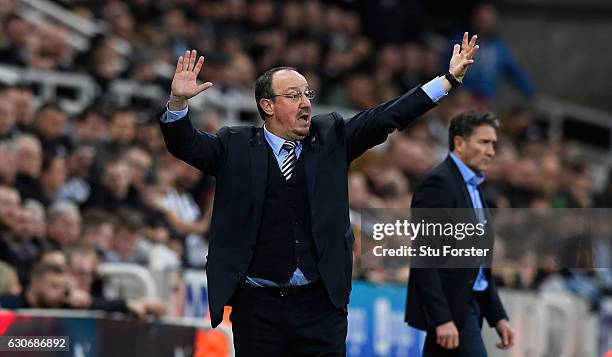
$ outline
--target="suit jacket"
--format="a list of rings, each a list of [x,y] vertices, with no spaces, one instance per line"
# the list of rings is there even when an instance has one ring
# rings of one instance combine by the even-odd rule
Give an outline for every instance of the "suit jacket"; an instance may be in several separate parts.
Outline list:
[[[507,317],[499,297],[490,268],[484,268],[484,273],[488,283],[487,289],[483,293],[473,294],[473,286],[478,273],[478,268],[411,268],[408,286],[407,306],[405,320],[413,327],[424,330],[432,330],[441,324],[452,320],[460,330],[468,310],[468,305],[472,298],[476,297],[480,307],[481,313],[487,320],[490,326],[495,326],[498,321]],[[438,166],[431,171],[416,188],[413,197],[411,207],[416,208],[474,208],[462,175],[450,156]],[[485,209],[487,220],[491,219]],[[481,202],[486,202],[481,193]],[[460,211],[459,216],[464,213]]]
[[[243,279],[251,261],[262,216],[267,175],[267,164],[266,143],[262,127],[248,126],[224,127],[215,135],[202,133],[194,129],[188,117],[174,122],[166,123],[159,121],[167,149],[173,155],[208,174],[216,176],[216,188],[210,232],[207,268],[209,304],[213,328],[221,322],[224,306],[228,304],[239,283]],[[350,227],[348,211],[348,193],[347,172],[351,162],[370,148],[383,142],[392,131],[403,128],[436,105],[419,86],[401,96],[345,120],[338,112],[313,117],[308,137],[303,140],[303,151],[308,195],[317,266],[323,284],[333,304],[337,307],[345,307],[348,303],[351,286],[353,233]]]

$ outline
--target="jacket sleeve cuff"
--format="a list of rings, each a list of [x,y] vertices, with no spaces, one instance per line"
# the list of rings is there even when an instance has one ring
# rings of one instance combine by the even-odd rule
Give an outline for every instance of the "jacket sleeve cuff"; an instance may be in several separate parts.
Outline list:
[[[166,123],[170,123],[181,119],[188,115],[188,106],[185,108],[179,111],[173,111],[169,109],[168,104],[166,106],[166,115],[161,116],[161,121]]]

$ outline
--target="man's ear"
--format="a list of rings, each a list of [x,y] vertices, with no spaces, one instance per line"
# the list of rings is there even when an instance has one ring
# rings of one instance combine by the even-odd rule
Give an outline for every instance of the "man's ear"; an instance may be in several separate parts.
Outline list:
[[[265,113],[268,115],[273,115],[273,105],[272,100],[271,100],[267,98],[261,98],[259,102],[260,106],[264,112]]]

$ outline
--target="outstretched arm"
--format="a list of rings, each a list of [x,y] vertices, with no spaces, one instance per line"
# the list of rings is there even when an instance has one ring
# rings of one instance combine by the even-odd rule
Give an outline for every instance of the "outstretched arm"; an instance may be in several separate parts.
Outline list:
[[[187,102],[191,98],[211,87],[213,83],[209,82],[197,85],[197,78],[203,65],[204,59],[201,55],[196,63],[197,53],[195,50],[186,52],[184,57],[180,56],[177,62],[176,70],[172,81],[170,97],[166,111],[161,116],[160,125],[166,146],[169,152],[179,159],[211,175],[215,175],[223,161],[224,146],[219,136],[200,132],[193,127],[187,116]],[[172,113],[172,111],[183,111],[179,114]]]
[[[385,141],[388,135],[395,130],[401,130],[435,106],[435,102],[442,98],[452,89],[452,85],[444,76],[440,76],[421,87],[414,88],[401,96],[391,100],[371,109],[359,113],[345,122],[347,150],[347,158],[349,162],[360,156],[367,150]],[[455,44],[449,64],[449,72],[457,81],[461,82],[468,68],[472,64],[479,47],[476,43],[477,39],[475,34],[468,43],[468,33],[465,32],[461,45]]]

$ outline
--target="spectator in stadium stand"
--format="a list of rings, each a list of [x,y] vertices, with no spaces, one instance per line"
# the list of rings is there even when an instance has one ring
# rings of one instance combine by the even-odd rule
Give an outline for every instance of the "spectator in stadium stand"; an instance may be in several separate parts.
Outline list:
[[[75,139],[79,145],[85,144],[95,146],[101,145],[108,136],[108,126],[107,119],[104,108],[102,104],[94,104],[84,110],[77,118],[75,134]]]
[[[5,93],[14,105],[16,124],[20,131],[27,131],[33,122],[35,112],[33,102],[34,95],[32,89],[25,85],[15,85],[17,86],[12,86],[6,89]]]
[[[6,294],[13,295],[17,295],[21,293],[22,287],[20,283],[15,269],[10,265],[4,262],[0,261],[0,295],[4,295]]]
[[[112,246],[115,228],[112,215],[101,209],[91,209],[85,211],[83,215],[83,224],[82,241],[94,248],[100,257],[104,257],[104,252],[110,250]]]
[[[0,185],[8,185],[13,186],[16,178],[15,155],[14,145],[15,141],[0,141]]]
[[[165,217],[173,231],[184,237],[185,253],[185,259],[188,266],[196,268],[204,267],[207,245],[203,235],[207,234],[210,226],[210,217],[204,212],[200,208],[197,204],[195,198],[191,192],[196,186],[201,179],[203,173],[183,162],[176,160],[174,182],[167,190],[164,195],[159,197],[158,207],[160,211],[164,213]]]
[[[21,205],[21,200],[19,194],[14,188],[6,186],[0,186],[0,259],[15,267],[22,282],[27,281],[28,274],[33,261],[38,254],[28,241],[24,240],[22,236],[24,233],[26,215],[24,210]]]
[[[72,307],[82,307],[107,311],[128,312],[140,317],[149,314],[159,316],[165,314],[165,308],[161,301],[154,299],[138,299],[134,300],[114,299],[105,299],[103,295],[103,281],[99,274],[98,268],[100,261],[95,249],[88,245],[81,243],[77,243],[66,248],[68,261],[67,266],[71,278],[69,283],[71,291],[75,293],[75,296],[85,296],[85,302],[89,301],[89,305]]]
[[[385,141],[388,135],[397,129],[402,129],[431,108],[454,87],[458,86],[478,49],[475,35],[468,41],[467,31],[460,44],[456,45],[447,73],[390,101],[345,120],[337,113],[311,117],[311,101],[315,98],[305,78],[293,68],[279,67],[268,70],[257,79],[255,86],[256,104],[265,126],[224,127],[215,135],[195,131],[188,117],[188,100],[212,86],[211,81],[198,85],[196,80],[205,60],[193,50],[178,59],[167,109],[160,113],[160,124],[168,152],[217,179],[207,267],[211,321],[214,328],[221,322],[225,305],[233,306],[231,318],[236,356],[320,355],[341,356],[346,355],[347,309],[351,284],[353,233],[350,226],[347,186],[348,167],[352,161],[370,148]]]
[[[40,142],[38,138],[29,134],[25,134],[18,137],[15,142],[15,158],[16,170],[15,187],[19,192],[22,199],[34,199],[46,205],[50,204],[46,199],[40,183],[40,176],[42,167],[43,155],[43,150]]]
[[[481,100],[489,104],[495,101],[500,80],[503,76],[507,76],[525,96],[530,97],[536,94],[536,89],[514,58],[510,49],[497,31],[497,11],[494,5],[490,3],[484,3],[476,7],[473,14],[473,23],[474,31],[478,33],[480,37],[481,52],[479,60],[466,76],[464,82],[464,87],[470,90]]]
[[[138,317],[143,317],[149,314],[161,317],[165,312],[165,308],[160,301],[153,299],[139,299],[126,301],[122,299],[111,300],[93,297],[85,291],[79,288],[65,267],[45,262],[36,265],[31,272],[30,284],[20,294],[0,294],[0,307],[10,309],[33,308],[66,308],[100,310],[110,312],[119,312],[132,314]]]
[[[77,241],[80,238],[82,221],[79,208],[73,203],[69,201],[61,201],[55,203],[49,207],[47,221],[47,236],[49,245],[56,248],[61,248],[72,243]]]
[[[0,96],[0,140],[6,139],[10,139],[15,138],[18,133],[18,130],[16,124],[15,105],[11,102],[9,97],[5,93]]]
[[[0,296],[0,306],[11,309],[26,308],[61,308],[64,304],[66,300],[66,276],[64,268],[52,264],[42,263],[32,269],[29,286],[19,295],[4,295]]]
[[[112,210],[122,206],[128,206],[134,208],[142,208],[142,201],[139,193],[132,185],[132,179],[129,164],[121,157],[114,157],[105,162],[105,166],[102,173],[101,182],[92,182],[90,195],[83,206],[88,208],[95,207]]]
[[[411,268],[407,296],[406,321],[412,326],[427,332],[422,356],[486,357],[487,353],[481,335],[482,318],[486,318],[490,326],[495,328],[501,339],[498,349],[508,349],[514,344],[514,333],[509,324],[507,315],[500,300],[490,268],[483,267],[485,258],[475,261],[454,263],[448,268],[438,268],[439,264],[431,260],[424,261],[423,266]],[[484,197],[479,186],[484,180],[484,174],[495,154],[499,122],[493,114],[470,111],[459,115],[452,120],[449,129],[449,156],[429,173],[415,189],[412,204],[413,208],[450,209],[449,217],[442,223],[480,223],[490,221]],[[464,217],[463,211],[456,208],[474,208],[473,216]],[[488,234],[493,233],[487,228]]]
[[[36,245],[42,246],[42,241],[45,237],[47,230],[46,215],[44,206],[40,202],[30,199],[26,199],[23,206],[25,217],[23,238],[29,241],[36,241]]]
[[[69,178],[60,189],[58,196],[58,200],[69,200],[80,205],[87,201],[91,193],[91,186],[89,181],[93,179],[94,171],[94,164],[96,157],[96,151],[95,147],[88,145],[82,145],[77,147],[69,156],[67,165]]]
[[[144,196],[146,192],[147,186],[150,180],[150,176],[153,163],[153,159],[148,151],[140,147],[133,146],[128,148],[124,155],[124,158],[130,169],[132,181],[132,186],[139,192],[141,196]]]
[[[118,110],[111,116],[109,128],[109,139],[104,148],[104,150],[101,150],[103,154],[110,156],[114,156],[127,150],[134,141],[137,129],[137,117],[134,111]]]
[[[4,63],[8,63],[13,65],[24,66],[27,64],[29,55],[29,48],[28,43],[31,26],[30,24],[20,17],[14,14],[10,14],[7,18],[3,19],[4,26],[6,33],[6,38],[4,42],[4,46],[0,48],[0,57]]]
[[[43,148],[44,152],[52,152],[63,155],[67,155],[72,150],[73,146],[72,141],[66,132],[69,116],[58,106],[51,103],[46,103],[38,111],[35,117],[34,126],[34,131],[40,140]]]
[[[100,261],[99,257],[95,249],[89,245],[84,243],[80,244],[78,243],[66,248],[67,254],[68,268],[76,283],[76,287],[85,291],[95,297],[102,297],[102,281],[99,275],[98,269]]]
[[[60,191],[67,179],[67,161],[64,155],[59,155],[53,152],[49,152],[44,155],[43,158],[42,168],[40,177],[41,187],[47,201],[50,202],[55,202],[59,197]]]
[[[115,232],[112,250],[106,251],[104,260],[108,262],[120,262],[133,263],[147,265],[149,258],[150,243],[143,239],[142,232],[144,228],[144,224],[142,216],[140,212],[130,209],[122,208],[118,210],[115,225]]]

